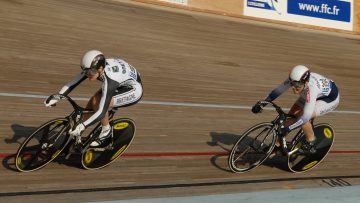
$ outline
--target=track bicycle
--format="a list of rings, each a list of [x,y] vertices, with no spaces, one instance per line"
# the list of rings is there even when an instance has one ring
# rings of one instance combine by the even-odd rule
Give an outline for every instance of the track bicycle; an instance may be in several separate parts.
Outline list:
[[[135,122],[128,118],[112,119],[118,108],[114,108],[109,111],[110,124],[113,130],[113,134],[111,142],[108,146],[100,148],[94,147],[90,147],[90,143],[94,141],[97,138],[101,131],[101,123],[99,122],[88,135],[90,136],[73,136],[69,134],[69,130],[75,128],[82,120],[84,113],[93,113],[94,111],[83,108],[77,105],[75,101],[68,96],[60,94],[54,94],[49,97],[48,100],[55,98],[61,100],[66,100],[70,103],[74,110],[70,115],[64,118],[56,118],[45,123],[35,130],[20,146],[17,152],[15,164],[17,169],[22,172],[28,172],[37,170],[45,166],[60,155],[64,150],[65,154],[65,158],[67,159],[74,154],[81,154],[81,164],[86,169],[99,169],[108,165],[117,159],[130,145],[134,137],[136,129]]]
[[[272,122],[266,122],[260,123],[250,128],[237,140],[230,153],[228,159],[228,163],[231,170],[236,173],[240,173],[250,171],[263,163],[270,155],[275,147],[276,140],[279,139],[280,143],[280,149],[283,155],[287,156],[288,167],[291,171],[296,173],[303,172],[313,168],[321,162],[329,152],[334,140],[335,134],[333,127],[327,123],[315,124],[314,126],[312,119],[311,122],[316,137],[315,148],[315,153],[308,152],[302,149],[302,145],[306,142],[304,133],[301,129],[296,133],[292,140],[288,142],[285,137],[280,134],[280,128],[283,128],[285,120],[294,116],[292,116],[287,114],[278,106],[275,103],[266,101],[259,101],[264,106],[269,104],[275,109],[278,114]]]

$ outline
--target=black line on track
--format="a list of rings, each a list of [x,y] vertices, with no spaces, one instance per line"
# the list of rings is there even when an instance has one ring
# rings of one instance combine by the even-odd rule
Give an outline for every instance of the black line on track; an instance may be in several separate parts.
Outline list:
[[[46,195],[60,194],[71,193],[79,193],[100,192],[119,191],[136,190],[159,189],[181,188],[190,187],[218,186],[225,185],[238,185],[258,183],[281,182],[291,181],[310,180],[333,179],[355,179],[360,178],[360,174],[359,176],[328,176],[314,177],[292,178],[269,179],[261,180],[254,180],[232,181],[206,182],[200,183],[195,183],[173,184],[151,185],[129,186],[114,187],[102,188],[96,188],[76,189],[56,190],[40,191],[22,192],[18,192],[0,193],[0,197],[23,196]]]

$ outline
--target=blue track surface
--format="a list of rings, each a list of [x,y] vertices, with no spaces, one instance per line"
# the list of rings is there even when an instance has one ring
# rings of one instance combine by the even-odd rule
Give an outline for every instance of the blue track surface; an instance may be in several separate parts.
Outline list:
[[[180,197],[157,198],[149,199],[140,199],[126,200],[112,201],[100,202],[103,203],[200,203],[204,202],[209,203],[217,203],[221,202],[232,203],[241,203],[245,202],[250,203],[279,203],[283,202],[300,203],[347,203],[360,203],[360,186],[348,186],[346,187],[318,188],[301,189],[291,190],[281,190],[258,192],[232,194],[212,195],[202,196]]]

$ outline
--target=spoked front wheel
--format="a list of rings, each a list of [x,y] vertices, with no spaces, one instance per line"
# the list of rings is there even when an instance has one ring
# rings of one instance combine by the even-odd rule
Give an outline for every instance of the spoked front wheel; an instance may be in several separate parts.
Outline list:
[[[85,169],[99,169],[104,167],[108,165],[117,159],[120,155],[124,153],[125,151],[130,145],[134,137],[136,129],[135,123],[132,119],[124,118],[122,119],[116,119],[110,123],[113,129],[113,137],[112,143],[108,146],[104,148],[94,148],[88,147],[82,155],[82,159],[81,160],[82,164]],[[100,132],[100,130],[97,131]]]
[[[39,169],[43,167],[49,163],[58,156],[68,143],[70,137],[67,132],[69,124],[67,119],[63,118],[60,118],[49,121],[41,126],[26,139],[19,148],[17,152],[16,159],[16,167],[19,171],[26,172],[34,171]]]
[[[275,145],[275,135],[274,128],[272,123],[261,123],[254,126],[245,132],[239,139],[235,144],[232,149],[228,159],[229,166],[232,171],[237,173],[246,172],[258,166],[269,156],[273,149]]]

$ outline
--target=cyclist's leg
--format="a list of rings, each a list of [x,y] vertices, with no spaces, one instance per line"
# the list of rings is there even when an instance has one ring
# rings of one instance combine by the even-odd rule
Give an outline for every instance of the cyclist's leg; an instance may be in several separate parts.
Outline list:
[[[297,118],[298,118],[302,115],[305,102],[303,98],[302,100],[301,96],[293,105],[289,111],[288,114],[291,115],[295,116],[295,118],[289,119],[287,120],[295,122]],[[290,126],[292,124],[291,122]]]
[[[311,143],[315,141],[316,139],[313,129],[313,127],[310,121],[309,121],[305,123],[301,126],[301,127],[305,135],[306,141],[309,143]],[[311,118],[312,119],[314,119],[316,117],[316,113],[314,111]]]
[[[297,119],[302,116],[303,112],[304,105],[305,101],[301,98],[299,98],[295,103],[290,110],[288,114],[291,115],[295,116],[295,118],[291,118],[289,119],[285,122],[285,126],[288,126],[296,122]],[[307,122],[301,126],[302,129],[305,135],[306,140],[309,142],[311,142],[315,140],[315,136],[313,130],[311,122]],[[316,113],[314,112],[311,119],[315,118],[316,117]]]
[[[101,131],[99,135],[95,141],[90,144],[90,146],[94,147],[98,147],[101,145],[108,145],[108,144],[110,140],[108,139],[112,136],[112,132],[111,127],[109,123],[109,117],[108,112],[107,110],[104,116],[100,121],[102,128],[101,126]],[[98,110],[102,95],[102,90],[100,89],[91,97],[87,104],[86,108],[95,110],[96,111]],[[114,99],[112,98],[109,105],[108,109],[110,110],[113,106],[113,103]],[[86,120],[93,114],[86,114],[88,115],[84,115],[84,120]]]
[[[327,113],[332,111],[338,106],[339,102],[339,95],[335,100],[328,102],[321,100],[316,101],[315,108],[311,118],[312,119],[316,118],[317,116],[321,116],[327,114]],[[316,137],[314,133],[312,124],[309,122],[306,123],[302,125],[302,129],[304,132],[307,143],[305,143],[304,148],[311,152],[311,151],[315,152],[313,149],[314,144],[315,146]]]
[[[92,110],[97,111],[99,107],[99,105],[101,98],[102,94],[102,90],[101,89],[97,91],[89,100],[86,107],[88,109],[94,109]],[[108,113],[107,111],[104,117],[101,121],[102,126],[106,126],[109,125],[109,120]],[[84,114],[84,119],[82,120],[86,120],[93,114],[86,114],[85,116]],[[109,106],[109,111],[113,106],[114,99],[112,99]]]
[[[102,93],[102,91],[100,88],[89,100],[86,106],[87,109],[91,109],[95,111],[98,109]],[[86,119],[90,118],[93,113],[86,113],[85,115],[84,113],[83,121],[88,120]]]
[[[109,110],[113,108],[114,107],[123,107],[132,105],[137,103],[142,98],[143,92],[142,84],[139,82],[134,82],[131,87],[122,88],[118,89],[118,94],[114,95],[111,101],[109,106]],[[100,89],[90,98],[87,104],[86,108],[89,109],[93,109],[94,111],[98,110],[102,94],[102,90]],[[107,112],[103,119],[102,118],[101,122],[103,126],[109,124],[109,121],[108,112]],[[83,120],[87,120],[91,115],[92,114],[85,114]]]
[[[118,94],[117,94],[112,98],[109,106],[109,110],[114,107],[123,107],[132,105],[136,103],[141,99],[142,95],[142,87],[140,83],[136,83],[129,87],[123,87],[117,90]],[[108,145],[110,140],[108,138],[112,137],[112,129],[109,123],[109,116],[107,111],[106,114],[103,119],[102,117],[101,123],[102,125],[102,129],[99,136],[95,141],[90,144],[90,146],[95,147],[103,146]],[[100,96],[95,96],[93,101],[94,101],[93,105],[97,105],[97,107],[99,103],[101,98],[101,93]]]
[[[303,101],[300,97],[293,105],[290,109],[288,113],[290,115],[294,116],[294,118],[287,118],[284,124],[285,127],[287,127],[291,125],[296,122],[297,118],[298,118],[302,115],[303,111],[304,102]]]
[[[328,102],[327,102],[323,100],[317,100],[315,106],[315,111],[314,111],[311,119],[316,118],[314,117],[322,116],[332,111],[338,106],[340,98],[340,96],[338,96],[335,100]],[[310,122],[306,122],[302,127],[306,137],[306,140],[310,143],[316,139],[315,135],[314,134],[312,126]]]

